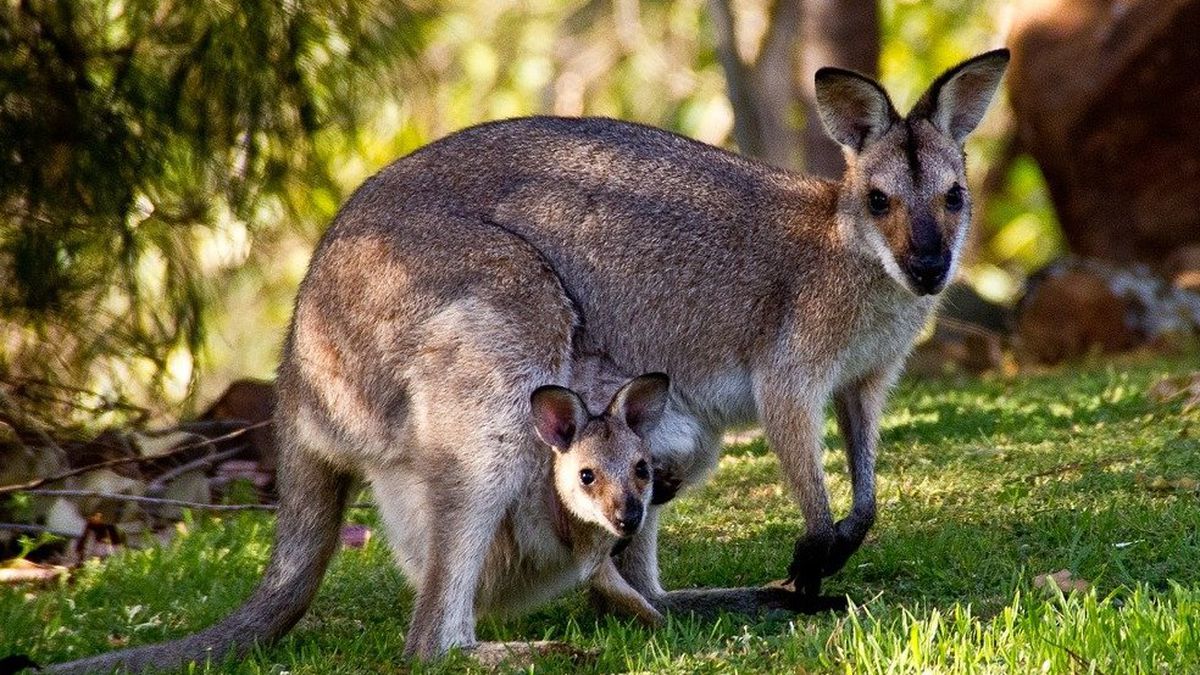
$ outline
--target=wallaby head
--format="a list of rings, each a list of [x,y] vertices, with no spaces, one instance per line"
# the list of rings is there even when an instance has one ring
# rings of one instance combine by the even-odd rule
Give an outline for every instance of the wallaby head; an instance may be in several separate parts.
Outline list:
[[[856,72],[822,67],[815,75],[817,110],[829,135],[845,149],[847,165],[839,200],[839,222],[845,233],[879,258],[889,277],[918,296],[939,293],[954,275],[970,221],[971,203],[965,172],[964,140],[982,119],[1009,60],[1008,49],[988,52],[963,62],[939,76],[905,117],[899,116],[885,90],[873,80]]]
[[[603,413],[594,416],[577,393],[568,388],[551,385],[539,387],[530,398],[536,434],[555,451],[553,472],[556,490],[563,504],[578,519],[601,526],[619,537],[629,537],[637,532],[651,496],[651,459],[645,438],[663,415],[669,387],[668,376],[651,372],[628,381],[617,391]]]

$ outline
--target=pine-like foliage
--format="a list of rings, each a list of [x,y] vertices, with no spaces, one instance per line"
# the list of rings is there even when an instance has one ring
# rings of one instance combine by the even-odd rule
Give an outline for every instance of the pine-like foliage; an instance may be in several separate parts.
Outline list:
[[[198,263],[202,230],[233,220],[255,227],[278,227],[262,214],[286,212],[313,189],[330,190],[331,179],[315,154],[320,134],[351,132],[365,101],[378,99],[381,91],[399,90],[391,76],[413,57],[420,32],[415,12],[398,0],[13,0],[0,7],[0,384],[44,381],[87,385],[100,375],[111,384],[114,369],[160,377],[171,349],[195,349],[203,338],[203,309],[214,288]],[[264,201],[283,209],[263,210]]]

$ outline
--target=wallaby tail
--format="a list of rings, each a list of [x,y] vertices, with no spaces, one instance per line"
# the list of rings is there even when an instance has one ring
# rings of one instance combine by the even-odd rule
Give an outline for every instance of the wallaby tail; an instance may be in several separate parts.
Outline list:
[[[787,588],[775,586],[702,589],[692,589],[669,591],[651,602],[661,612],[675,614],[691,613],[708,617],[724,612],[753,616],[766,612],[782,610],[804,614],[813,614],[830,611],[843,611],[847,605],[845,597],[831,596],[805,596]]]
[[[309,453],[285,447],[279,470],[280,502],[273,550],[263,578],[247,602],[221,622],[200,632],[177,640],[103,654],[94,657],[47,667],[43,672],[62,673],[90,673],[120,671],[138,672],[163,669],[176,669],[187,663],[221,659],[229,655],[240,656],[256,644],[270,643],[283,635],[303,616],[318,589],[322,577],[339,541],[339,532],[351,479]]]

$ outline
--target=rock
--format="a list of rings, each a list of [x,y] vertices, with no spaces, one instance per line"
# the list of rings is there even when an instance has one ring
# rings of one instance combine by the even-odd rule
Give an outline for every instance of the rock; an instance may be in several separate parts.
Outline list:
[[[66,533],[75,533],[78,537],[84,532],[87,522],[74,502],[65,498],[56,498],[48,510],[45,520],[46,527],[53,532]]]
[[[1010,40],[1012,55],[1007,81],[1021,144],[1032,154],[1042,169],[1071,252],[1122,263],[1142,262],[1159,271],[1170,253],[1200,240],[1200,141],[1200,77],[1195,64],[1200,63],[1200,0],[1027,0],[1018,4]]]
[[[272,382],[248,379],[240,379],[231,383],[224,393],[201,415],[199,420],[216,421],[226,420],[255,424],[267,423],[271,420],[274,404],[274,388]],[[251,448],[241,458],[256,460],[267,470],[273,473],[276,466],[276,453],[272,429],[268,425],[253,429],[249,433],[217,444],[220,449],[247,442]]]
[[[1169,342],[1175,337],[1193,334],[1200,326],[1200,294],[1174,286],[1142,265],[1120,267],[1101,261],[1074,257],[1057,261],[1030,278],[1027,291],[1017,305],[1016,319],[1018,351],[1024,359],[1036,363],[1053,364],[1092,352],[1113,353],[1144,345]]]

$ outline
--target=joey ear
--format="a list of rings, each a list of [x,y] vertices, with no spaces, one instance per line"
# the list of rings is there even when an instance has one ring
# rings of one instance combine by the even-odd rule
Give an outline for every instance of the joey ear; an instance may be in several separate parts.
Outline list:
[[[634,433],[643,438],[660,420],[665,409],[669,391],[669,378],[666,374],[656,372],[642,375],[629,381],[617,391],[607,409],[608,416],[623,419]]]
[[[588,415],[585,404],[575,392],[567,388],[554,385],[539,386],[533,393],[530,400],[535,430],[540,439],[560,452],[567,451],[579,430],[587,423]]]
[[[857,72],[838,68],[824,67],[816,71],[815,78],[816,109],[829,136],[843,146],[859,152],[868,144],[884,134],[899,117],[888,95],[877,82]]]
[[[984,116],[1009,62],[1010,54],[1008,49],[998,49],[973,57],[946,71],[934,81],[909,114],[909,118],[924,118],[929,120],[935,127],[961,145],[969,133],[974,130]]]

